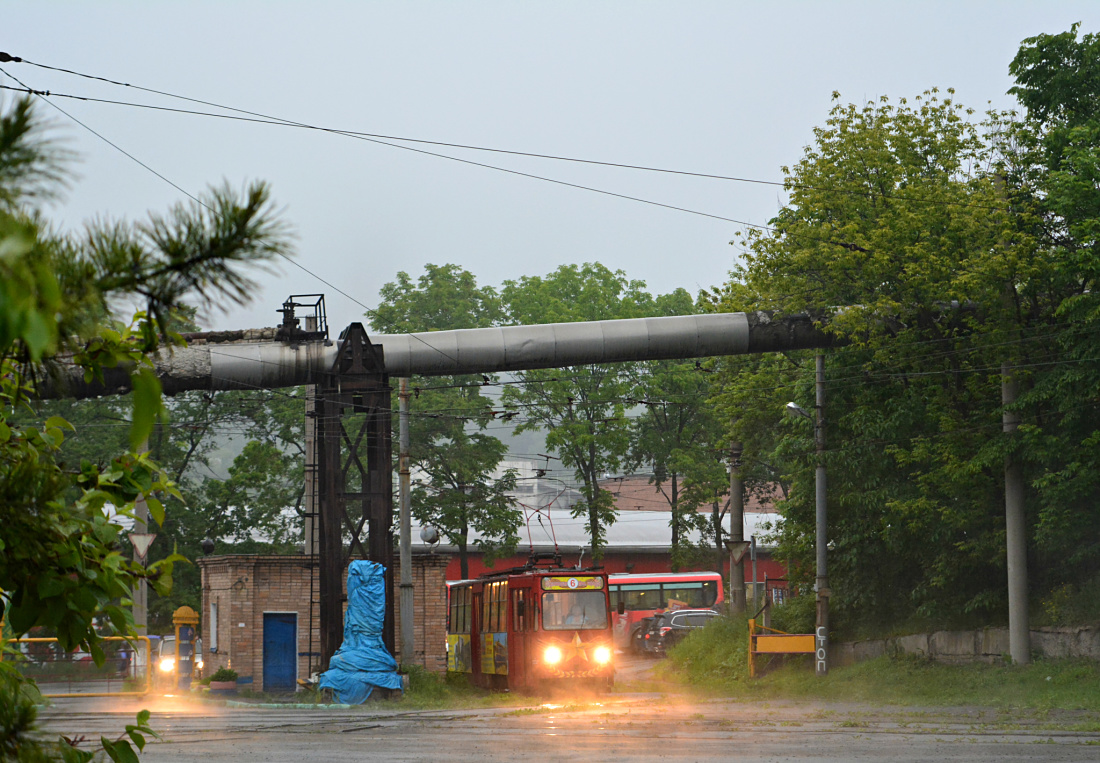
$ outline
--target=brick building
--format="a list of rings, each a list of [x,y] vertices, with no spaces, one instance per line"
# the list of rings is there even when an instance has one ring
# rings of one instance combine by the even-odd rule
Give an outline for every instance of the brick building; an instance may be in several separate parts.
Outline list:
[[[240,685],[260,691],[292,691],[297,679],[304,679],[318,670],[320,648],[317,576],[312,574],[308,556],[222,555],[198,559],[202,580],[201,630],[206,652],[204,658],[207,676],[223,666],[237,670]],[[439,674],[446,671],[446,600],[445,569],[449,558],[430,554],[415,554],[413,560],[415,646],[417,650],[410,661],[396,653],[397,663],[412,662]],[[396,643],[401,644],[399,600],[395,601]],[[395,566],[395,580],[400,578],[400,568]]]

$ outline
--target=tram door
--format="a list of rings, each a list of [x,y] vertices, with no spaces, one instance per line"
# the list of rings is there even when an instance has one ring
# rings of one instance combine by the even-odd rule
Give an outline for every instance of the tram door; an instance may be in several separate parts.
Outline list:
[[[475,590],[472,595],[471,652],[472,675],[475,685],[482,686],[483,682],[481,670],[482,650],[481,646],[482,636],[480,629],[482,606],[482,590]]]
[[[533,603],[532,588],[513,588],[511,592],[511,615],[509,647],[510,685],[517,688],[527,685],[530,681],[530,668],[529,659],[533,654],[533,646],[527,643],[531,640],[535,613]]]

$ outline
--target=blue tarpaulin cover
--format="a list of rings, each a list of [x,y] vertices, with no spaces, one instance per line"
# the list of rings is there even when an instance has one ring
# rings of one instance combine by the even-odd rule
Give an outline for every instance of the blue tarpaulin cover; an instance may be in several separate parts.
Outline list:
[[[351,704],[361,704],[369,697],[375,687],[390,689],[401,689],[402,681],[396,670],[395,660],[383,644],[382,637],[386,603],[385,568],[376,562],[358,560],[351,563],[347,580],[348,604],[345,615],[343,642],[330,661],[329,669],[320,675],[319,689],[332,689],[336,702]]]

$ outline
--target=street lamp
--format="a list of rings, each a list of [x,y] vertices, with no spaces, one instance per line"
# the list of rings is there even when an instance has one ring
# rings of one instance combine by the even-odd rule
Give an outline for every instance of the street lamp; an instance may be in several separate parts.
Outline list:
[[[815,386],[816,398],[815,411],[813,417],[794,402],[787,402],[786,409],[789,414],[814,421],[814,434],[816,453],[815,488],[816,514],[816,584],[816,623],[815,634],[816,642],[815,671],[818,676],[826,676],[828,668],[827,654],[828,642],[828,600],[830,592],[827,583],[826,475],[824,455],[825,443],[824,398],[824,368],[823,355],[818,353],[815,358],[816,371]]]

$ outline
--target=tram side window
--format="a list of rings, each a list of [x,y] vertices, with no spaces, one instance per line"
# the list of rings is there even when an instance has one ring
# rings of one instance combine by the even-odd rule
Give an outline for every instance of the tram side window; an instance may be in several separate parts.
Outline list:
[[[529,590],[525,589],[518,589],[513,591],[512,595],[513,599],[513,626],[515,631],[520,632],[524,632],[530,629],[530,625],[534,622],[533,612],[531,610],[533,599]]]
[[[507,630],[507,599],[509,587],[507,581],[503,581],[498,584],[496,595],[496,623],[495,632],[503,632]]]
[[[450,633],[470,633],[471,619],[471,599],[472,590],[468,587],[456,587],[451,589]]]
[[[494,631],[491,624],[491,619],[493,607],[493,598],[492,593],[495,583],[490,583],[483,586],[482,599],[482,603],[480,617],[480,629],[481,633],[486,633]]]
[[[481,627],[482,633],[501,632],[506,631],[506,619],[507,583],[502,581],[485,584],[484,588]]]

